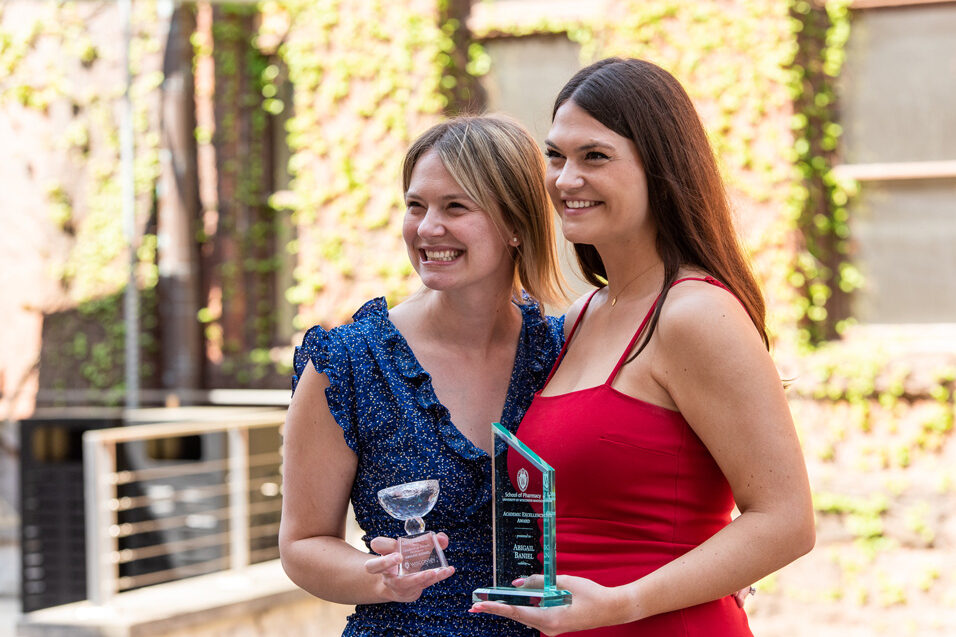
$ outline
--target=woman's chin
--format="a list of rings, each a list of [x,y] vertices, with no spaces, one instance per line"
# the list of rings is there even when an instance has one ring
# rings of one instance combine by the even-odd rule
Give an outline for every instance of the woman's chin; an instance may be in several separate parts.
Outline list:
[[[561,223],[561,229],[563,237],[568,241],[574,243],[590,243],[590,239],[593,232],[589,232],[588,224],[582,223],[577,219],[562,218]]]
[[[579,229],[566,226],[562,228],[562,233],[566,241],[575,244],[592,244],[593,242],[592,237],[590,233],[583,232]]]

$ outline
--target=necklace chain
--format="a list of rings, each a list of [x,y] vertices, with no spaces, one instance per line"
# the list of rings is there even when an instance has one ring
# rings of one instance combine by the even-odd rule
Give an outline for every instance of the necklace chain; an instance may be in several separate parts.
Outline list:
[[[645,269],[633,277],[624,287],[619,290],[617,294],[612,297],[611,302],[611,307],[615,306],[618,299],[622,293],[626,291],[629,286],[635,281],[641,278],[651,270],[658,264],[655,262]]]

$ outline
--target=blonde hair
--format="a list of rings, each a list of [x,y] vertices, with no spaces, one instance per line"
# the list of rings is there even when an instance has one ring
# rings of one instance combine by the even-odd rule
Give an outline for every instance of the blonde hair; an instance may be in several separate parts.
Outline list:
[[[513,120],[497,116],[460,116],[438,124],[429,129],[414,142],[405,156],[403,167],[403,190],[407,193],[415,165],[426,152],[435,150],[446,169],[468,196],[486,212],[501,231],[510,234],[512,229],[520,242],[514,252],[515,272],[513,295],[518,299],[522,288],[532,297],[546,304],[558,304],[566,300],[563,279],[558,262],[551,207],[544,180],[545,166],[542,152],[530,134]]]

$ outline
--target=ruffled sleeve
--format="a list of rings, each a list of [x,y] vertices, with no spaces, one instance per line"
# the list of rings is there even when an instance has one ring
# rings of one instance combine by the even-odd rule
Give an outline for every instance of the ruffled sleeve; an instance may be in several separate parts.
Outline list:
[[[553,338],[559,350],[564,345],[564,337],[565,315],[557,316],[548,315],[546,319]]]
[[[538,303],[527,297],[526,303],[521,306],[525,322],[525,329],[528,335],[528,346],[531,357],[530,368],[537,376],[543,372],[545,379],[550,371],[563,345],[564,339],[564,315],[558,316],[544,315]],[[544,379],[536,377],[532,384],[531,393],[541,389]]]
[[[295,391],[299,379],[306,370],[306,366],[310,361],[318,372],[326,375],[331,385],[325,390],[327,402],[332,416],[342,429],[347,446],[358,454],[360,445],[357,434],[357,420],[355,414],[356,396],[350,361],[347,350],[339,338],[319,326],[314,326],[305,335],[301,346],[296,347],[293,362],[292,390]]]

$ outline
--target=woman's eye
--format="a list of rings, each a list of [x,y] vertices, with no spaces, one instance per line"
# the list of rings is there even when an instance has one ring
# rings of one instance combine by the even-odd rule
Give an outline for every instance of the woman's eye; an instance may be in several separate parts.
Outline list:
[[[557,159],[562,158],[562,155],[553,149],[547,149],[545,152],[545,157],[549,159]]]
[[[585,159],[590,160],[605,160],[610,158],[607,155],[601,152],[597,151],[590,151],[585,155]]]

